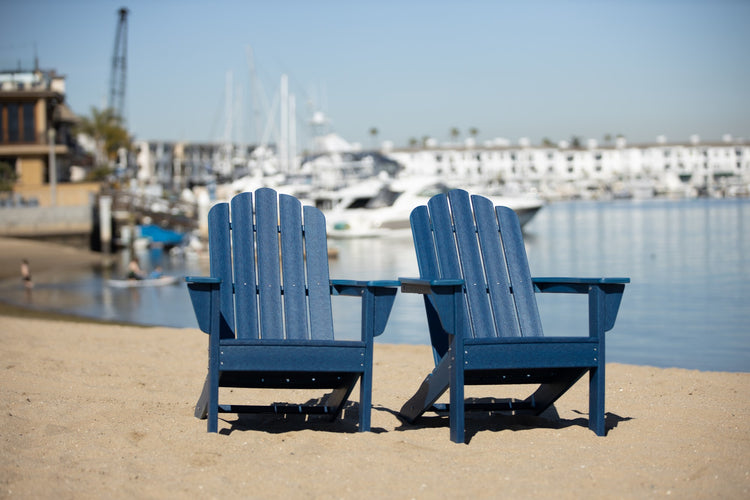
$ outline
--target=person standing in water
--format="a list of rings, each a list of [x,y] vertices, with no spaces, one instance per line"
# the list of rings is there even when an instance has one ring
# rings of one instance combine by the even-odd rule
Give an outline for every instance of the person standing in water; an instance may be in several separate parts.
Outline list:
[[[130,261],[128,267],[127,279],[132,280],[140,280],[144,278],[144,273],[140,267],[137,258],[133,257]]]
[[[25,287],[28,291],[33,288],[33,284],[31,276],[30,267],[29,263],[27,259],[22,259],[21,264],[21,277]]]

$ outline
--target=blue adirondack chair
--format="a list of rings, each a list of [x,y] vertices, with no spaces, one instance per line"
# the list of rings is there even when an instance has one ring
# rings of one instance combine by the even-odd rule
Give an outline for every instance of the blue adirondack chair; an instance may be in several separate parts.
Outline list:
[[[208,375],[194,415],[199,418],[208,418],[208,432],[217,432],[218,412],[330,414],[332,421],[340,414],[356,383],[360,382],[359,431],[370,430],[373,343],[375,337],[383,332],[399,285],[399,281],[375,281],[329,280],[326,226],[323,214],[314,207],[301,205],[296,198],[263,188],[251,193],[238,194],[228,203],[216,204],[209,212],[210,277],[187,277],[188,289],[200,329],[209,334]],[[331,389],[320,404],[226,405],[219,404],[219,387]],[[334,339],[331,294],[361,297],[362,315],[361,340],[351,341]]]
[[[531,278],[520,225],[516,213],[506,207],[493,207],[492,201],[480,196],[471,196],[461,189],[430,198],[427,206],[416,207],[411,214],[411,224],[421,278],[401,278],[402,292],[423,294],[436,367],[400,411],[402,417],[411,423],[426,411],[449,411],[450,435],[453,442],[464,442],[465,411],[511,411],[517,414],[541,414],[585,374],[589,373],[589,427],[598,435],[605,435],[605,332],[613,328],[627,278]],[[589,326],[588,336],[572,337],[544,337],[534,292],[548,292],[588,294]],[[464,389],[465,385],[499,385],[504,384],[540,384],[526,400],[498,400],[488,403],[465,400]],[[449,405],[435,405],[436,400],[449,388]]]

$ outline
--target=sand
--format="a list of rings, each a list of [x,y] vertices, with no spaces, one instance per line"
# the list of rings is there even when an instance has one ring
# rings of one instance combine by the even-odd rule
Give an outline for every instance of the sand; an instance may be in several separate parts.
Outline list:
[[[206,421],[193,418],[193,407],[205,377],[207,337],[196,329],[145,328],[0,315],[0,448],[0,498],[193,498],[198,496],[240,498],[426,498],[473,497],[636,498],[670,496],[676,498],[749,498],[750,483],[750,374],[695,371],[612,364],[607,365],[607,437],[598,437],[587,429],[587,384],[580,382],[556,404],[557,414],[541,418],[476,415],[467,420],[468,445],[450,442],[447,418],[428,417],[411,426],[400,421],[395,414],[432,365],[428,346],[376,344],[371,433],[357,433],[357,395],[341,419],[333,422],[319,418],[221,415],[218,434],[206,434]],[[253,402],[303,402],[318,395],[302,391],[274,391]],[[468,395],[506,395],[507,389],[486,388]]]

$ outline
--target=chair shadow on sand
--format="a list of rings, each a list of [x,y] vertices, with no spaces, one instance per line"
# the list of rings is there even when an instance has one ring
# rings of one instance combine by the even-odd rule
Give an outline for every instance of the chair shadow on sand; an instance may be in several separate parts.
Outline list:
[[[274,415],[245,413],[233,415],[235,419],[219,418],[229,424],[229,428],[220,429],[219,434],[229,435],[234,432],[253,431],[265,432],[271,434],[282,434],[305,430],[345,434],[358,433],[359,403],[350,401],[345,405],[341,415],[333,420],[327,415],[283,414]],[[539,428],[558,430],[576,426],[588,428],[588,415],[584,412],[573,410],[581,418],[567,419],[561,418],[553,405],[539,416],[525,415],[511,415],[498,412],[471,412],[466,415],[466,444],[479,432],[521,431]],[[407,423],[397,411],[375,403],[372,407],[374,411],[390,413],[398,420],[399,425],[391,429],[372,427],[371,432],[378,434],[390,432],[405,432],[427,428],[449,428],[447,415],[423,416],[413,424]],[[616,428],[622,422],[630,421],[634,417],[623,417],[607,411],[605,418],[607,431]],[[469,398],[466,402],[483,403],[491,403],[493,398]],[[305,404],[314,405],[322,404],[325,398],[309,399]]]
[[[346,434],[353,434],[359,432],[358,426],[360,406],[358,402],[349,401],[344,406],[340,415],[332,420],[330,415],[306,414],[289,413],[285,414],[252,413],[232,414],[236,418],[232,420],[220,416],[220,420],[230,424],[230,428],[220,429],[219,434],[228,435],[236,431],[258,431],[273,434],[281,434],[298,431],[307,430]],[[302,405],[321,405],[325,403],[325,397],[309,400]],[[385,428],[371,427],[369,431],[377,434],[387,432]]]
[[[532,415],[515,415],[501,412],[475,411],[466,414],[466,444],[470,443],[471,439],[480,432],[520,431],[540,428],[559,430],[576,426],[588,429],[589,424],[588,413],[572,410],[582,418],[566,419],[561,418],[554,405],[538,416]],[[380,411],[386,411],[398,418],[400,425],[393,430],[401,433],[424,428],[444,428],[449,431],[448,411],[432,416],[423,415],[413,423],[408,423],[398,412],[379,406],[373,406],[373,410]],[[610,412],[605,412],[605,419],[606,431],[616,428],[622,422],[632,420],[634,417],[623,417]],[[495,398],[467,398],[466,403],[496,403]]]

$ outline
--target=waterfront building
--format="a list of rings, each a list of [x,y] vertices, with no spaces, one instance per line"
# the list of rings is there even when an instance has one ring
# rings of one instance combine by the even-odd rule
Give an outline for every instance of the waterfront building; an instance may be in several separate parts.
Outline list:
[[[480,147],[470,140],[462,144],[433,145],[433,147],[393,149],[386,154],[404,166],[406,175],[437,176],[461,185],[493,186],[519,191],[534,191],[548,198],[632,196],[641,197],[657,195],[678,196],[691,196],[699,194],[726,196],[748,195],[750,190],[750,143],[725,137],[719,142],[702,142],[694,135],[687,143],[669,143],[662,137],[652,144],[629,145],[621,137],[615,144],[602,146],[589,140],[584,147],[573,148],[565,143],[554,146],[532,147],[526,139],[514,146],[504,141],[492,141]]]
[[[77,118],[65,102],[65,77],[52,70],[41,70],[37,67],[32,70],[0,70],[0,161],[10,165],[15,170],[16,180],[11,197],[6,196],[5,202],[17,205],[83,205],[88,203],[90,194],[98,190],[98,184],[72,186],[66,183],[71,179],[71,169],[77,159],[78,149],[72,130]]]

